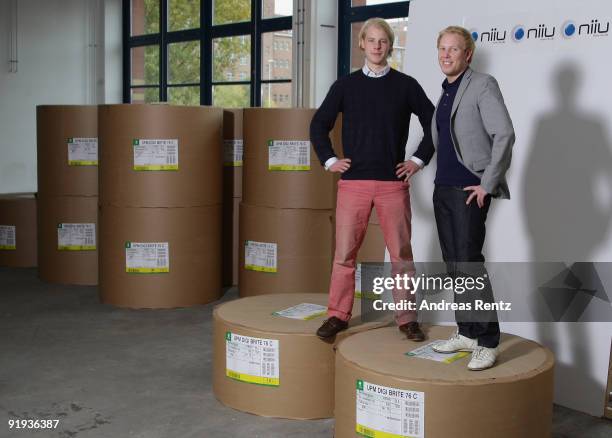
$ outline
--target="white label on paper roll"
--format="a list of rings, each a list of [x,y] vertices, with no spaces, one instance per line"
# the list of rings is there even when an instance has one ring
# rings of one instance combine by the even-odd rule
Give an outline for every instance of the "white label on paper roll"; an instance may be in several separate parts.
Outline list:
[[[274,273],[277,273],[277,244],[273,243],[250,241],[246,240],[245,243],[245,269],[249,270]]]
[[[268,140],[269,162],[269,170],[299,171],[310,170],[310,142],[307,140],[302,141],[296,140]]]
[[[238,167],[243,166],[243,139],[225,139],[224,142],[224,148],[223,152],[224,156],[224,166],[229,166]]]
[[[126,266],[126,272],[131,273],[166,273],[170,272],[169,267],[169,242],[150,242],[146,243],[130,242],[125,242]]]
[[[377,385],[361,380],[357,380],[356,399],[356,432],[364,436],[376,438],[380,437],[389,438],[424,438],[424,392],[410,391]]]
[[[98,166],[98,138],[68,138],[67,142],[68,152],[68,162],[69,166]]]
[[[273,315],[279,316],[292,319],[305,320],[305,321],[314,319],[321,316],[325,315],[327,311],[327,307],[322,305],[316,304],[306,303],[302,303],[280,311],[273,312]]]
[[[96,250],[96,228],[95,223],[61,223],[57,225],[58,241],[58,250],[73,251],[83,251]]]
[[[454,354],[448,354],[435,352],[432,347],[440,341],[434,341],[410,351],[411,352],[404,353],[408,356],[431,360],[444,363],[449,364],[457,360],[467,356],[472,353],[466,352],[458,352]]]
[[[226,376],[236,380],[263,385],[272,386],[279,386],[279,341],[275,339],[258,338],[239,335],[235,333],[226,332],[225,338],[226,342]]]
[[[8,225],[0,225],[0,250],[16,250],[16,226]]]
[[[179,170],[178,159],[178,139],[134,139],[133,144],[134,162],[133,169],[140,171],[167,170]]]

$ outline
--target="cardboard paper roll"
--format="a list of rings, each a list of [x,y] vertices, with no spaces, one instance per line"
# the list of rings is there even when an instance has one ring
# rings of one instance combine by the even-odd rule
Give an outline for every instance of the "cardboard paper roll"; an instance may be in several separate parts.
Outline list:
[[[37,125],[37,147],[38,193],[40,197],[59,196],[98,196],[98,167],[96,162],[98,158],[98,131],[97,106],[63,105],[43,105],[36,108]]]
[[[300,419],[332,417],[334,404],[334,342],[324,342],[315,335],[317,328],[322,324],[327,303],[327,296],[319,294],[279,294],[245,298],[229,302],[216,307],[213,314],[214,328],[213,339],[213,390],[216,397],[226,405],[236,409],[264,416]],[[355,333],[387,325],[386,321],[362,323],[359,316],[359,303],[355,303],[349,329],[336,336],[336,342]],[[308,320],[290,318],[272,314],[296,306],[305,304],[317,305],[300,314],[294,313],[295,318],[319,314]]]
[[[221,291],[221,205],[200,207],[176,208],[122,208],[102,204],[100,211],[100,234],[101,246],[100,269],[100,292],[102,302],[120,307],[139,308],[166,308],[183,307],[207,303],[219,299]]]
[[[244,157],[243,198],[244,202],[253,205],[282,208],[326,209],[335,208],[336,175],[324,170],[309,142],[309,126],[315,110],[307,109],[280,109],[246,108],[244,112]],[[339,131],[336,127],[332,134],[336,144],[336,150],[340,152],[339,139]]]
[[[0,266],[15,267],[37,267],[37,208],[35,195],[31,193],[11,194],[0,195]]]
[[[224,200],[242,197],[243,153],[244,144],[243,133],[243,109],[224,109],[223,114],[223,162],[224,166],[223,175],[223,192]]]
[[[222,246],[223,258],[223,286],[233,286],[238,284],[239,250],[239,212],[240,198],[234,198],[228,202],[225,202],[223,206],[223,242]]]
[[[104,105],[99,107],[99,125],[101,149],[100,188],[100,204],[133,207],[184,207],[222,204],[221,186],[222,182],[222,110],[218,108],[157,105]]]
[[[332,210],[284,209],[271,208],[249,205],[243,202],[240,206],[239,291],[241,296],[282,293],[328,293],[332,255]]]
[[[336,354],[336,371],[335,438],[358,437],[358,431],[367,436],[464,437],[550,437],[552,420],[554,358],[550,351],[536,343],[513,335],[502,334],[498,364],[489,370],[476,372],[467,370],[469,355],[450,363],[446,363],[420,357],[410,357],[405,354],[424,345],[408,341],[397,331],[390,327],[357,334],[341,342]],[[439,339],[447,339],[454,327],[430,327],[426,343]]]
[[[39,277],[44,281],[51,283],[83,285],[98,285],[98,197],[46,197],[38,196],[38,265]]]

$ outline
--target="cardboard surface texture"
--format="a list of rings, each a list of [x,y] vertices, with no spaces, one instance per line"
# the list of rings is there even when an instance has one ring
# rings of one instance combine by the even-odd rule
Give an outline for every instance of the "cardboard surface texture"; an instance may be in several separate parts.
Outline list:
[[[51,283],[83,285],[98,285],[98,250],[58,250],[58,224],[95,224],[96,232],[96,248],[99,248],[98,223],[98,197],[45,197],[39,196],[38,201],[38,265],[39,277],[44,281]]]
[[[98,138],[98,107],[93,105],[89,106],[75,105],[42,105],[36,107],[37,141],[38,193],[40,197],[56,196],[98,196],[98,165],[69,165],[68,156],[68,140],[76,138]]]
[[[391,388],[424,393],[424,424],[420,424],[422,435],[414,432],[414,436],[440,437],[466,437],[483,436],[508,437],[550,437],[552,421],[553,378],[554,358],[550,351],[536,343],[513,335],[502,334],[498,362],[494,367],[484,371],[475,372],[467,370],[468,356],[451,363],[446,363],[404,355],[424,344],[408,341],[398,331],[391,328],[383,328],[359,334],[342,341],[337,349],[336,362],[336,382],[335,437],[340,438],[358,436],[356,432],[356,393],[360,390],[358,381]],[[449,338],[455,327],[429,327],[426,342]],[[473,415],[476,411],[487,415]]]
[[[286,293],[328,293],[331,270],[333,237],[332,210],[283,209],[269,208],[249,205],[242,202],[240,208],[239,277],[239,291],[241,296]],[[263,272],[245,268],[245,254],[247,241],[276,244],[276,272]]]
[[[100,204],[133,207],[185,207],[222,204],[222,139],[223,113],[221,109],[208,107],[190,107],[159,105],[101,105],[99,109],[100,165]],[[172,140],[178,143],[178,153],[173,157],[167,156],[165,161],[172,170],[145,170],[154,166],[135,161],[135,140],[142,144],[142,140]],[[139,155],[138,160],[149,161]]]
[[[5,226],[14,227],[15,235],[15,245],[14,249],[0,248],[0,266],[13,267],[33,267],[37,266],[37,202],[34,194],[28,193],[20,194],[0,194],[0,226]]]
[[[217,398],[226,405],[236,409],[264,416],[300,419],[325,418],[333,416],[334,398],[334,346],[338,341],[361,331],[384,326],[389,322],[374,322],[365,324],[360,321],[359,302],[355,303],[352,319],[348,330],[338,335],[334,342],[324,342],[314,334],[326,316],[320,316],[306,321],[277,316],[272,313],[305,303],[327,306],[327,296],[320,294],[279,294],[245,298],[229,302],[216,307],[213,316],[214,325],[213,344],[213,390]],[[237,335],[278,341],[278,386],[268,386],[250,383],[227,376],[227,345],[228,333]]]
[[[102,204],[100,211],[100,292],[102,302],[120,307],[139,308],[171,308],[203,304],[219,299],[221,291],[221,205],[200,207],[176,208],[122,208]],[[127,272],[126,247],[127,243],[168,243],[167,259],[160,266],[168,266],[168,272],[152,273]]]
[[[239,212],[240,198],[234,198],[223,203],[223,242],[223,286],[233,286],[238,284],[239,250]]]
[[[244,157],[243,198],[244,202],[253,205],[282,208],[335,209],[336,175],[326,171],[319,162],[312,145],[308,145],[308,152],[302,159],[309,157],[309,170],[269,170],[270,141],[309,141],[309,125],[315,110],[309,109],[277,109],[245,108],[244,113]],[[331,134],[335,149],[340,152],[340,131],[337,124]]]

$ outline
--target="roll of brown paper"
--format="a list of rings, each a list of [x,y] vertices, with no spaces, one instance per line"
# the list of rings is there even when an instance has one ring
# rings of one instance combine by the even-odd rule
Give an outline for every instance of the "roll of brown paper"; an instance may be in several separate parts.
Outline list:
[[[534,342],[512,335],[502,334],[497,364],[493,368],[477,372],[468,370],[469,355],[444,355],[444,363],[425,350],[429,342],[448,338],[455,329],[451,327],[434,327],[426,331],[428,338],[425,343],[410,342],[395,328],[383,328],[357,334],[341,342],[336,354],[335,407],[335,438],[355,437],[357,433],[368,436],[395,436],[460,437],[491,436],[508,438],[518,436],[536,438],[550,436],[552,423],[554,357],[548,349]],[[486,412],[486,415],[474,415],[474,412]]]
[[[314,334],[324,319],[327,302],[326,296],[319,294],[282,294],[250,297],[232,301],[218,306],[213,313],[214,328],[213,339],[213,390],[216,397],[224,404],[233,408],[263,416],[299,419],[325,418],[333,416],[334,402],[334,349],[337,342],[362,331],[369,330],[387,325],[389,321],[360,322],[359,302],[355,303],[348,329],[342,332],[331,342],[322,341]],[[248,363],[244,361],[245,354],[251,359]],[[290,307],[292,318],[287,317]]]
[[[335,208],[336,177],[322,167],[309,141],[309,126],[315,110],[309,109],[281,109],[248,108],[244,109],[244,156],[243,201],[251,205],[282,208],[325,209]],[[331,134],[336,151],[341,154],[338,124]]]
[[[219,299],[221,291],[221,205],[178,208],[131,208],[102,205],[100,211],[100,239],[101,243],[100,266],[100,292],[102,302],[120,307],[139,308],[164,308],[183,307],[207,303]]]
[[[243,202],[240,206],[239,289],[241,296],[284,293],[328,293],[331,269],[333,238],[332,210],[288,209],[271,208],[249,205]]]
[[[41,105],[36,108],[37,124],[37,147],[38,197],[59,196],[98,196],[98,106],[62,105]]]
[[[66,196],[61,197],[39,197],[38,202],[38,268],[40,278],[44,281],[52,283],[84,285],[98,285],[98,197]]]
[[[99,107],[100,163],[100,204],[133,207],[189,207],[222,204],[222,136],[223,114],[221,109],[208,107],[190,107],[159,105],[103,105]]]
[[[31,193],[22,193],[20,194],[8,194],[0,195],[0,266],[15,267],[37,267],[37,203],[35,195]]]

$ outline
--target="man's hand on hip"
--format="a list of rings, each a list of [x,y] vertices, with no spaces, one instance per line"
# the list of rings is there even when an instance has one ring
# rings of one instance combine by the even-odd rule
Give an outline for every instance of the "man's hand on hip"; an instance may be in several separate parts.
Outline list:
[[[480,209],[484,206],[485,198],[489,195],[479,184],[478,186],[469,186],[464,188],[464,191],[471,191],[466,201],[466,205],[469,205],[471,201],[475,198]]]
[[[351,164],[350,165],[351,161],[350,159],[339,159],[330,166],[328,170],[331,172],[334,172],[343,173],[349,169]]]
[[[411,160],[407,160],[398,164],[396,167],[396,174],[398,178],[402,179],[407,182],[409,179],[421,169],[415,162]]]

